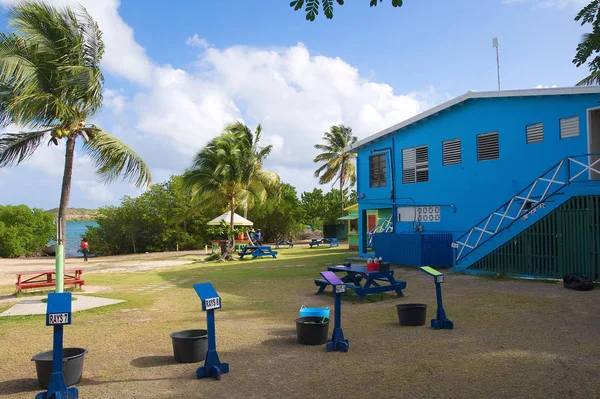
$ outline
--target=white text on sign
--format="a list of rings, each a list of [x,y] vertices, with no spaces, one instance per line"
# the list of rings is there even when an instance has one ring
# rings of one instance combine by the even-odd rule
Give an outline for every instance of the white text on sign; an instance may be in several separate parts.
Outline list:
[[[206,310],[219,308],[221,307],[220,302],[220,298],[218,297],[214,298],[209,298],[205,300],[205,308]]]
[[[57,314],[49,314],[48,316],[49,320],[48,324],[53,325],[67,324],[68,322],[68,313],[59,313]]]

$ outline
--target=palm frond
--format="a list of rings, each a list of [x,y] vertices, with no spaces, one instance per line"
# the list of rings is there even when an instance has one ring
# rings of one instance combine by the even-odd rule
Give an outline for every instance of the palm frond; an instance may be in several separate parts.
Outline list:
[[[592,73],[577,83],[576,86],[591,85],[600,85],[600,71],[595,71],[597,72]]]
[[[150,185],[151,179],[151,174],[150,170],[144,161],[138,154],[125,144],[116,138],[96,127],[84,128],[90,140],[84,143],[83,149],[93,160],[97,169],[97,173],[102,177],[105,182],[112,182],[120,177],[124,180],[129,180],[138,187]]]
[[[7,133],[0,136],[0,167],[5,167],[20,163],[28,159],[32,155],[42,142],[45,136],[50,130],[47,129],[42,131],[21,133]]]

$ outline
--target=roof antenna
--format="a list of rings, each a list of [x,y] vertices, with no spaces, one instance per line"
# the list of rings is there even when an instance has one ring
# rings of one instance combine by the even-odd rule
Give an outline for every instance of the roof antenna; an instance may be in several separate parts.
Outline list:
[[[497,60],[497,72],[498,88],[499,92],[501,90],[500,87],[500,75],[499,56],[499,42],[497,37],[493,38],[493,46],[496,50]]]

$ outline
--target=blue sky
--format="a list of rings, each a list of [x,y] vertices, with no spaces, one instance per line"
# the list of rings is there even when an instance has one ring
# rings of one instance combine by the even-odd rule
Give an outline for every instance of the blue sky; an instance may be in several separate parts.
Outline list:
[[[468,90],[496,90],[496,60],[491,38],[499,36],[502,89],[518,89],[542,86],[571,86],[585,75],[585,68],[576,68],[571,62],[583,29],[572,19],[587,0],[465,0],[461,1],[407,0],[402,8],[392,8],[388,1],[369,9],[368,0],[347,1],[345,5],[336,7],[333,21],[321,16],[314,22],[305,21],[303,12],[294,12],[284,0],[231,1],[151,0],[81,0],[104,31],[106,50],[103,66],[106,79],[105,108],[95,121],[136,149],[150,163],[156,183],[184,170],[197,150],[228,123],[238,118],[252,126],[262,121],[265,142],[275,145],[275,152],[265,165],[302,191],[317,186],[312,161],[316,153],[312,147],[331,124],[346,123],[360,138],[365,137]],[[0,171],[0,204],[23,204],[50,209],[58,205],[63,156],[62,148],[43,148],[28,163]],[[122,182],[106,186],[97,181],[87,158],[78,153],[70,206],[91,207],[118,203],[122,195],[135,195],[141,192]],[[70,0],[52,0],[57,4],[76,4]],[[2,12],[0,27],[8,24]],[[13,0],[0,0],[0,4],[10,4]]]

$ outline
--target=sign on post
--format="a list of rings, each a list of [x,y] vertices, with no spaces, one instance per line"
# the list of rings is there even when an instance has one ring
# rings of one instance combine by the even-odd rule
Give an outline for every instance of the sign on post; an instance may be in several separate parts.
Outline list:
[[[221,309],[221,299],[210,282],[194,284],[194,288],[201,300],[202,304],[202,310],[204,311],[217,309]]]
[[[52,293],[48,294],[46,318],[46,326],[63,325],[71,325],[71,318],[72,294],[70,293]]]

